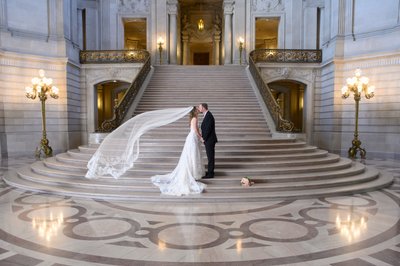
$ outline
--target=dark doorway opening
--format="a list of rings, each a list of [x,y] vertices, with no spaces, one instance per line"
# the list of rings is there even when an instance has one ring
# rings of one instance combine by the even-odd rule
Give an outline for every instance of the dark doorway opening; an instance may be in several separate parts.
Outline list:
[[[194,53],[193,56],[193,64],[196,65],[209,65],[209,53]]]

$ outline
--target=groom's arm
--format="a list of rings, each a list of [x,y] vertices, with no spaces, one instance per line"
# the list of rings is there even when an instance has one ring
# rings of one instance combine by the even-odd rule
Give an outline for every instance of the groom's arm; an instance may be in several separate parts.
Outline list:
[[[210,115],[205,122],[204,126],[203,135],[204,142],[208,142],[207,141],[212,132],[214,125],[214,119],[212,115]]]

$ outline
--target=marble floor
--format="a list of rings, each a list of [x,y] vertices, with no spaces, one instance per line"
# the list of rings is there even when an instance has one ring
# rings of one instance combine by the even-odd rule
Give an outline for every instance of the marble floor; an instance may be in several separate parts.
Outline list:
[[[54,266],[97,265],[246,265],[329,265],[337,266],[400,265],[400,160],[367,160],[366,164],[394,173],[395,181],[391,187],[378,191],[348,196],[295,200],[284,200],[261,202],[190,204],[175,204],[159,202],[143,203],[91,200],[21,191],[8,186],[0,180],[0,265]],[[8,170],[34,161],[30,158],[7,159],[1,162],[0,177]]]

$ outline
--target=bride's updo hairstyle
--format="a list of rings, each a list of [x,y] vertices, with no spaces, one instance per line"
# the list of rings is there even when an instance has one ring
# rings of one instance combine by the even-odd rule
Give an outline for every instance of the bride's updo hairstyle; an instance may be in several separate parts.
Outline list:
[[[196,117],[198,113],[197,107],[195,106],[192,107],[194,108],[190,111],[189,116],[189,125],[193,117]]]

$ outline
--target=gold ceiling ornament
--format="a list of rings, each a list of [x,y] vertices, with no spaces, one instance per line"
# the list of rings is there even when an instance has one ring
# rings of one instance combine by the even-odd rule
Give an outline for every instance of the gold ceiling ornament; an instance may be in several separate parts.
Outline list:
[[[198,24],[198,30],[200,31],[204,30],[204,23],[203,19],[199,19]]]

